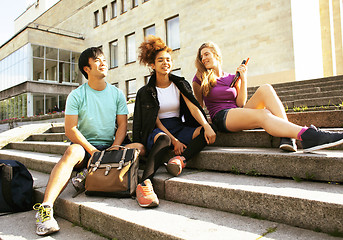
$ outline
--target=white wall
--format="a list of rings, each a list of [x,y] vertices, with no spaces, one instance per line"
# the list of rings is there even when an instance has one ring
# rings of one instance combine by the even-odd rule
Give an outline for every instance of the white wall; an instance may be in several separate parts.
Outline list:
[[[321,40],[320,15],[319,0],[291,0],[292,16],[293,37],[295,70],[296,80],[303,80],[323,77],[323,68],[322,45]]]

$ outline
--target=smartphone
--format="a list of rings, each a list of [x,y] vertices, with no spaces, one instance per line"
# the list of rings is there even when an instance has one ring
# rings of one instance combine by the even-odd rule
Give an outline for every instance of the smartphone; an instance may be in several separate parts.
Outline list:
[[[235,76],[231,84],[230,83],[230,87],[233,87],[236,83],[240,76],[240,73],[237,71]],[[249,58],[246,59],[248,60],[243,60],[241,64],[243,64],[247,65],[247,64],[249,60]]]

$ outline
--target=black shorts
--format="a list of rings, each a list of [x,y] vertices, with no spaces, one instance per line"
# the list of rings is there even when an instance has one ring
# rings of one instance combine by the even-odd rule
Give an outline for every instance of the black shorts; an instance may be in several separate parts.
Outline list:
[[[230,132],[226,127],[226,121],[227,115],[230,109],[223,109],[216,113],[212,120],[212,122],[218,129],[221,132],[229,133]]]
[[[77,167],[74,167],[74,170],[78,171],[82,170],[87,167],[88,162],[91,156],[85,149],[85,154],[84,158],[81,163],[82,164],[77,165]],[[93,145],[94,147],[100,151],[104,150],[110,147],[112,145]],[[73,144],[72,142],[71,145]]]

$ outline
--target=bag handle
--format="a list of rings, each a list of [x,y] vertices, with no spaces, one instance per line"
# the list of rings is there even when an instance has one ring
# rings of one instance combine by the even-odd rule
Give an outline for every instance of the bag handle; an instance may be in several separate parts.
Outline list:
[[[119,145],[113,145],[111,146],[104,151],[106,151],[117,150],[113,148],[119,147],[118,148],[120,149],[118,150],[123,149],[128,149],[126,147]]]

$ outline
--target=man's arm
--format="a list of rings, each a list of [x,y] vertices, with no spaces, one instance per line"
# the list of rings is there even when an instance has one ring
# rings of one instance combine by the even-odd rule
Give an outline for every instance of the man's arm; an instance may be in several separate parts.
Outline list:
[[[65,133],[71,142],[78,144],[80,144],[86,151],[92,155],[95,151],[98,151],[94,146],[90,144],[87,140],[78,129],[77,127],[78,119],[78,115],[65,115]]]
[[[117,125],[117,129],[115,135],[115,139],[112,145],[121,145],[124,140],[127,133],[127,115],[117,115],[116,118]]]

